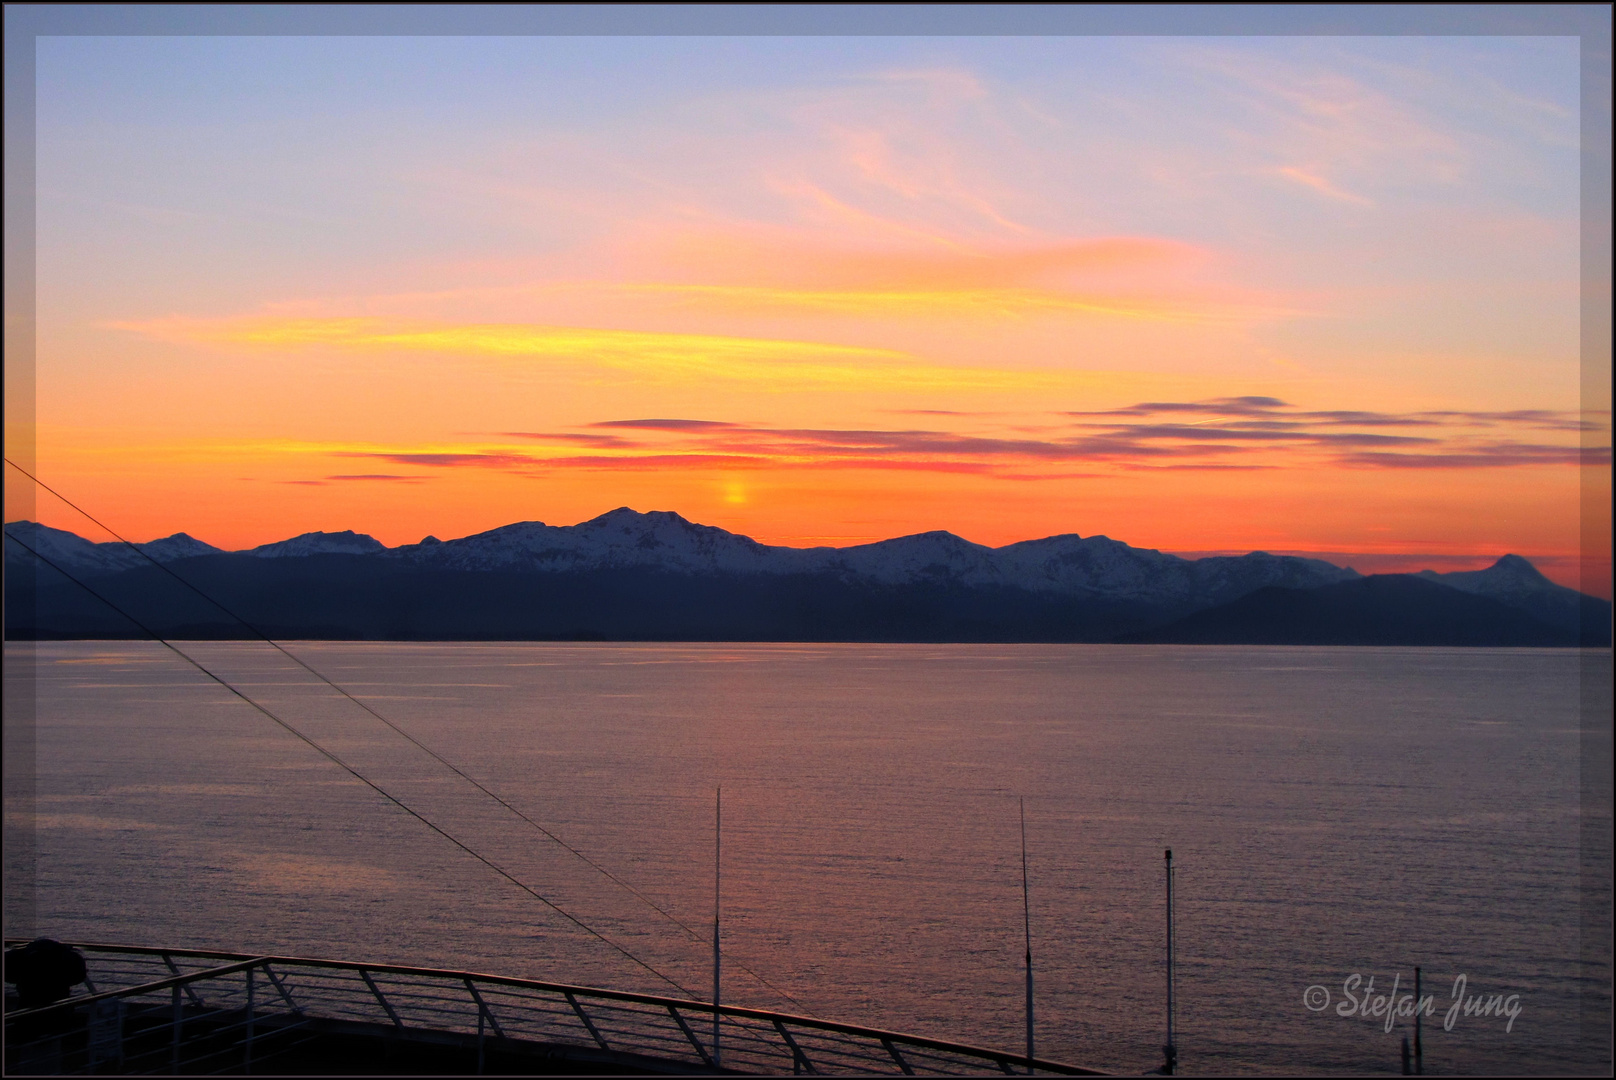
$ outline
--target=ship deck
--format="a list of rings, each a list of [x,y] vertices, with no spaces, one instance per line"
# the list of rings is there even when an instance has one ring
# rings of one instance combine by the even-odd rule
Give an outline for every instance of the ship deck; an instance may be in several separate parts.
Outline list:
[[[420,1075],[789,1075],[1104,1075],[1095,1069],[957,1042],[772,1011],[464,971],[309,958],[74,942],[90,969],[83,992],[45,1007],[22,1010],[8,993],[5,1018],[7,1075],[123,1074]]]

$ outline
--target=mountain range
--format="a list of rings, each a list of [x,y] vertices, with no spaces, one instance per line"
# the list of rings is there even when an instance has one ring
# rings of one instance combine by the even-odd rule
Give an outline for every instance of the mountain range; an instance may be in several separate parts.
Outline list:
[[[433,538],[391,549],[365,534],[314,532],[238,552],[226,552],[181,533],[138,546],[98,542],[29,521],[6,524],[6,629],[8,638],[142,637],[129,621],[51,568],[53,563],[164,636],[214,638],[252,636],[201,593],[275,637],[417,639],[1033,641],[1593,646],[1610,644],[1610,603],[1549,582],[1524,558],[1508,554],[1483,571],[1364,576],[1326,561],[1264,553],[1187,559],[1097,536],[1059,535],[990,549],[940,531],[845,548],[771,546],[667,512],[640,513],[623,507],[572,527],[524,522],[445,542]]]

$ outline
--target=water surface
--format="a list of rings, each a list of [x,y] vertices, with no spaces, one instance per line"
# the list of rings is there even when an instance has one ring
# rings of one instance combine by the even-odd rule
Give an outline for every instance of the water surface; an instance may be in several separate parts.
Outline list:
[[[1337,1013],[1344,978],[1358,972],[1381,992],[1421,964],[1438,1013],[1425,1037],[1427,1071],[1571,1071],[1601,1066],[1578,1051],[1578,669],[1587,654],[1545,650],[1061,646],[298,643],[291,650],[663,907],[694,934],[664,918],[262,645],[189,642],[185,650],[665,977],[653,975],[489,871],[156,644],[81,642],[24,646],[35,655],[37,926],[17,929],[69,938],[413,963],[705,997],[710,981],[714,788],[724,789],[723,897],[727,1000],[1015,1049],[1023,1044],[1022,904],[1017,799],[1025,796],[1040,1054],[1135,1074],[1159,1064],[1162,1035],[1163,848],[1173,847],[1178,869],[1179,1040],[1183,1072],[1396,1072],[1402,1029]],[[1456,974],[1475,992],[1519,995],[1517,1020],[1465,1017],[1440,1030]],[[1331,1008],[1310,1012],[1302,996],[1315,983],[1332,992]],[[24,876],[7,874],[8,920],[18,911]]]

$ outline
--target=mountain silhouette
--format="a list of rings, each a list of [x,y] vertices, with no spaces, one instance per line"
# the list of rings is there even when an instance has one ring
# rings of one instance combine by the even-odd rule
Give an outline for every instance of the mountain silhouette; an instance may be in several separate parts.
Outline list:
[[[1609,645],[1611,604],[1549,582],[1524,558],[1508,554],[1484,571],[1367,577],[1320,560],[1263,553],[1190,560],[1099,536],[1058,535],[991,549],[940,530],[845,548],[772,546],[664,511],[647,513],[621,508],[572,527],[523,522],[444,542],[432,537],[393,549],[355,531],[309,533],[239,552],[225,552],[180,533],[139,546],[149,560],[121,542],[98,543],[32,522],[8,523],[6,629],[10,638],[132,637],[142,632],[50,565],[65,571],[164,636],[223,638],[254,636],[174,576],[275,637],[395,640],[673,640],[1175,642],[1282,644]]]

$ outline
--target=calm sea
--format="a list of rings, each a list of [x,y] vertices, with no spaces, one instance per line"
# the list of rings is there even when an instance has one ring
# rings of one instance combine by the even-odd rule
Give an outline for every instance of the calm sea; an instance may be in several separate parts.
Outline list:
[[[1569,1072],[1607,1065],[1582,1047],[1579,1014],[1579,669],[1610,655],[1537,650],[1012,646],[304,643],[289,648],[697,931],[688,934],[262,645],[199,642],[184,647],[263,704],[697,997],[709,987],[715,790],[722,786],[725,1000],[1017,1049],[1023,1044],[1023,934],[1018,800],[1024,796],[1040,1055],[1136,1074],[1159,1065],[1163,1030],[1164,847],[1176,855],[1181,1062],[1184,1072],[1396,1072],[1403,1029],[1340,1011],[1349,976],[1403,992],[1420,964],[1438,1015],[1424,1028],[1427,1072]],[[155,644],[83,642],[9,647],[8,660],[34,655],[37,880],[7,873],[7,932],[456,967],[669,994],[679,993],[489,871]],[[1459,974],[1473,993],[1517,995],[1518,1016],[1442,1020]],[[1329,991],[1328,1009],[1305,1007],[1309,986]]]

